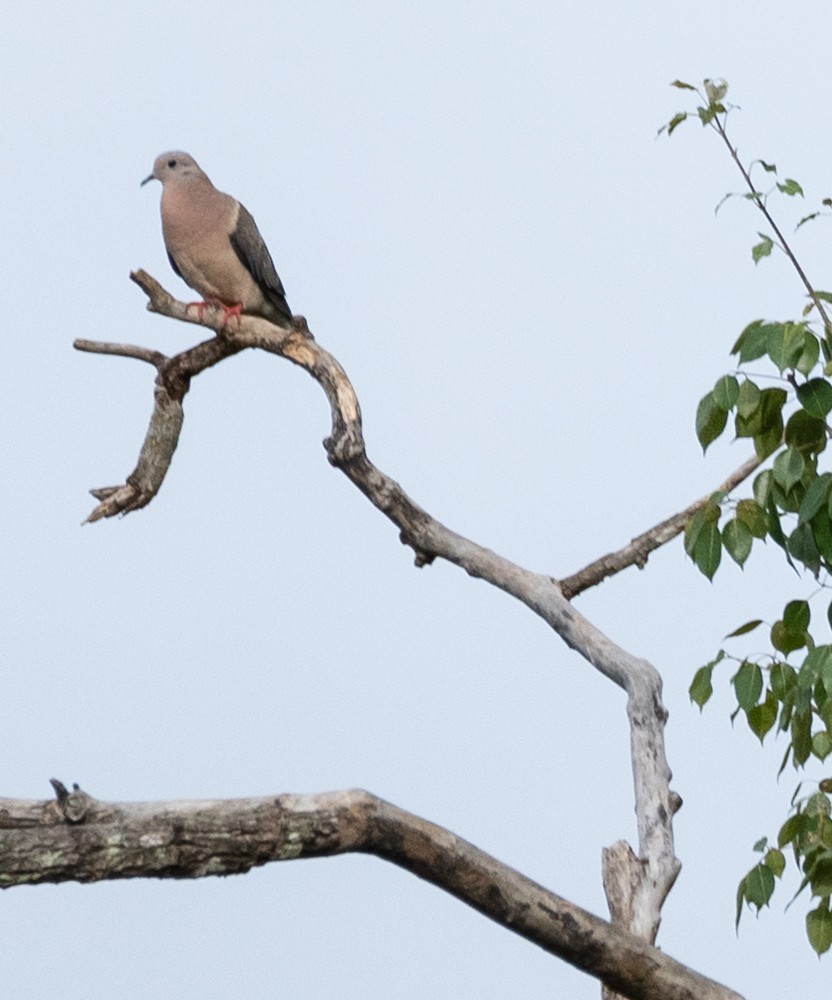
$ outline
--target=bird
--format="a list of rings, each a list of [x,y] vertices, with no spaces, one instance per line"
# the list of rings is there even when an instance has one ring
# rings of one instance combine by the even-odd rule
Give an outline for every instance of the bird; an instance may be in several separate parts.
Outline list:
[[[291,326],[293,317],[286,300],[284,288],[264,240],[251,214],[239,201],[217,189],[191,155],[181,151],[164,152],[156,158],[151,174],[141,182],[141,186],[155,179],[162,183],[161,212],[163,236],[170,263],[176,274],[203,297],[204,302],[194,303],[201,313],[208,304],[223,308],[223,327],[233,315],[239,320],[241,313],[257,315],[281,326]]]

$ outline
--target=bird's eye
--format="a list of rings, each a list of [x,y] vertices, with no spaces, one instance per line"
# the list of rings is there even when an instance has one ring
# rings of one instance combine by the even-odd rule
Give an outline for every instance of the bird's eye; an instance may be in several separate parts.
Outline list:
[[[167,164],[169,168],[175,168],[177,164],[177,160],[175,159],[170,159]]]

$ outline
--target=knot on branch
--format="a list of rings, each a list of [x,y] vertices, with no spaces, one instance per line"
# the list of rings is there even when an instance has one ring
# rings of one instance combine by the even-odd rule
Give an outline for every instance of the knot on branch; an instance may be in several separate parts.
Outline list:
[[[80,789],[78,784],[74,782],[72,792],[69,792],[62,782],[54,778],[49,780],[55,792],[58,806],[67,822],[73,824],[82,823],[86,818],[88,811],[93,799]]]
[[[365,454],[365,447],[362,430],[360,423],[353,421],[346,423],[338,421],[334,427],[332,435],[324,440],[323,444],[330,464],[337,468],[342,468]]]
[[[436,557],[436,553],[428,551],[422,547],[411,537],[403,530],[399,535],[401,543],[412,548],[414,553],[414,564],[418,569],[432,564]]]
[[[292,321],[293,329],[308,339],[313,341],[315,340],[314,336],[309,328],[306,317],[302,315],[294,315]]]

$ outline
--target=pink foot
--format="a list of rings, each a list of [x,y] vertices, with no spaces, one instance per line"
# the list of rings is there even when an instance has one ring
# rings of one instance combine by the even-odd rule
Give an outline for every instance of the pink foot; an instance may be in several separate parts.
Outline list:
[[[204,312],[207,307],[214,307],[222,309],[223,313],[223,319],[222,325],[223,329],[228,323],[231,317],[236,317],[239,326],[242,309],[242,303],[238,303],[232,306],[229,306],[219,300],[210,299],[204,301],[187,303],[188,307],[196,307],[200,320],[204,319]]]

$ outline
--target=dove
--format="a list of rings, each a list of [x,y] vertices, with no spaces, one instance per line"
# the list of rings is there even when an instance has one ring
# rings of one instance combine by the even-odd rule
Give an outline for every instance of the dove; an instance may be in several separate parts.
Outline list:
[[[141,182],[142,186],[153,179],[162,183],[161,214],[164,241],[170,262],[176,274],[203,297],[204,302],[196,303],[201,312],[208,304],[221,306],[226,324],[232,315],[238,318],[241,313],[255,314],[281,326],[291,325],[292,315],[286,300],[284,289],[268,249],[251,214],[239,201],[217,189],[191,156],[183,151],[170,151],[157,156],[151,174]]]

